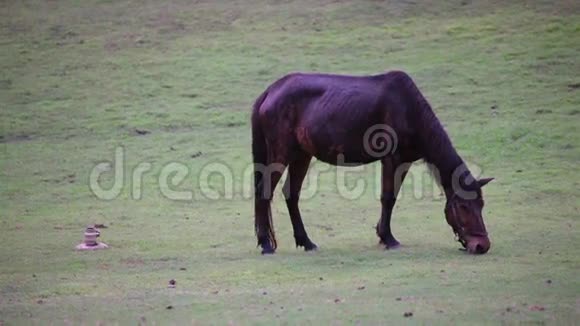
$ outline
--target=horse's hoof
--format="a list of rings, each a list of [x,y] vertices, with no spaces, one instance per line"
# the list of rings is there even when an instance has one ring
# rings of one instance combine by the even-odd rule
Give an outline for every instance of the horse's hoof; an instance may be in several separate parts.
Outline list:
[[[391,240],[384,244],[386,250],[393,250],[398,249],[402,246],[401,245],[397,240]]]
[[[295,236],[295,239],[296,247],[303,247],[305,251],[313,251],[318,249],[317,245],[311,241],[308,237],[300,237],[296,238]]]
[[[401,245],[399,244],[395,245],[389,246],[385,246],[385,249],[388,250],[396,250],[401,248]]]
[[[261,254],[264,255],[270,255],[275,253],[275,248],[274,248],[268,243],[264,243],[266,244],[262,244],[262,249]]]
[[[264,248],[266,249],[262,249],[261,254],[264,255],[271,255],[275,253],[275,250],[271,248]]]
[[[316,251],[318,250],[318,246],[316,244],[312,243],[308,244],[310,245],[304,246],[304,250],[308,252],[309,251]]]

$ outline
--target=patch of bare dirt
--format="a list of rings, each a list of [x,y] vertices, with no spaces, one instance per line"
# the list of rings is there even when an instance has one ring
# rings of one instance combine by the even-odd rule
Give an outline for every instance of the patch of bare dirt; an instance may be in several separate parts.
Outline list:
[[[21,224],[18,224],[12,229],[15,230],[21,230],[25,227]]]
[[[325,230],[326,231],[333,231],[333,228],[329,226],[325,225],[317,224],[313,224],[312,227],[313,227]]]
[[[151,133],[151,131],[145,129],[135,128],[135,130],[134,130],[137,135],[146,135]]]
[[[539,109],[534,112],[537,114],[547,114],[552,113],[552,110],[546,109]]]
[[[580,83],[575,83],[567,85],[569,89],[573,90],[580,89]]]
[[[71,184],[76,182],[76,175],[75,173],[71,173],[61,177],[56,178],[46,179],[42,179],[41,181],[46,183],[59,184],[64,184],[68,183]]]
[[[110,37],[105,41],[104,48],[109,52],[115,52],[123,49],[139,47],[147,45],[153,42],[145,36],[135,33],[126,33]]]
[[[239,122],[230,122],[226,124],[226,127],[230,128],[235,127],[237,127],[245,125],[245,123]]]
[[[540,305],[533,305],[528,308],[532,311],[544,311],[545,309],[545,307]]]
[[[141,259],[133,258],[124,258],[126,259],[122,259],[119,261],[123,264],[133,268],[145,265],[145,261]]]
[[[27,134],[23,134],[21,135],[0,135],[0,143],[14,143],[21,142],[30,141],[34,139],[33,135]]]

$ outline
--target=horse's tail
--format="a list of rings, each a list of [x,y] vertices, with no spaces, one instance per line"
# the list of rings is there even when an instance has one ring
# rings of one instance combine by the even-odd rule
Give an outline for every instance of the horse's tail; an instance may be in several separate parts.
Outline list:
[[[267,96],[267,90],[256,99],[256,100],[253,106],[251,121],[252,133],[252,151],[254,167],[254,189],[256,197],[264,195],[257,190],[262,190],[261,183],[262,185],[263,174],[258,171],[267,165],[267,146],[263,130],[259,121],[259,111],[262,104]]]
[[[253,106],[252,119],[251,117],[252,131],[252,151],[254,167],[254,183],[255,205],[255,231],[257,236],[260,234],[259,231],[261,224],[257,215],[259,207],[258,207],[260,199],[270,195],[264,194],[264,173],[267,173],[268,156],[268,152],[266,140],[262,127],[259,121],[259,111],[268,94],[268,90],[265,90],[256,100]],[[267,211],[268,217],[267,221],[269,230],[268,239],[272,248],[275,250],[277,247],[277,243],[274,230],[270,205],[267,205]],[[262,240],[258,236],[258,246]]]

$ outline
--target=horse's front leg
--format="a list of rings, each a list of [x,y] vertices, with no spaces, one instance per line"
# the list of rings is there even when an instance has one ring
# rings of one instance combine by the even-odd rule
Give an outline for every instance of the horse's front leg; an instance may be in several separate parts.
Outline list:
[[[392,211],[394,207],[398,193],[410,166],[410,164],[401,164],[397,157],[392,158],[387,158],[382,160],[382,183],[381,202],[382,206],[381,217],[376,228],[378,237],[380,238],[380,243],[385,245],[387,249],[393,249],[398,248],[400,244],[393,235],[390,226]]]

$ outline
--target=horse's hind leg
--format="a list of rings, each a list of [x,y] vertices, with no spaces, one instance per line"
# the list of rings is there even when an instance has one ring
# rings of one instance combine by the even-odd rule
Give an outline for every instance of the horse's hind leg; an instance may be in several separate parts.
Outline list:
[[[287,152],[284,148],[283,150],[268,148],[268,163],[265,167],[261,167],[262,180],[256,192],[255,209],[256,214],[255,221],[256,234],[258,239],[258,243],[262,248],[262,254],[273,254],[277,248],[277,244],[274,229],[271,212],[271,202],[274,191],[287,165]]]
[[[300,246],[304,247],[305,251],[316,250],[317,246],[309,238],[303,224],[299,208],[298,203],[303,182],[308,170],[310,162],[312,157],[308,154],[301,151],[294,160],[289,165],[288,175],[284,187],[284,193],[288,210],[293,228],[295,241],[297,247]]]

